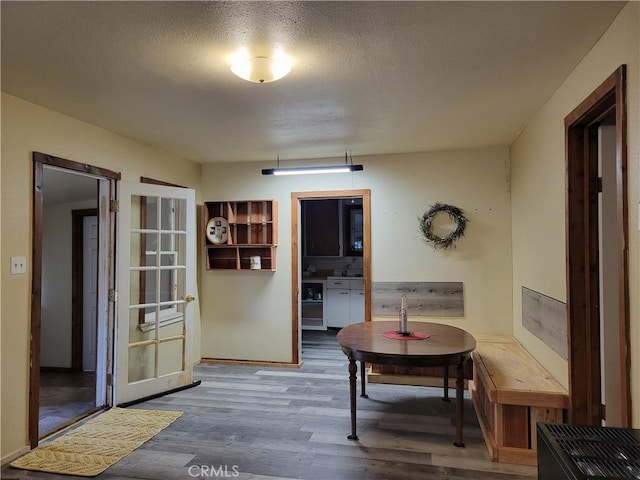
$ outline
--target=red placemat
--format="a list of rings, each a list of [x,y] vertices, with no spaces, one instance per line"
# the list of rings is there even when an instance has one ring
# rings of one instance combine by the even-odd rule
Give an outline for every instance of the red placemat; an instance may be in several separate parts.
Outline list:
[[[426,339],[430,337],[430,334],[423,332],[410,332],[409,335],[403,335],[395,331],[388,331],[383,333],[384,337],[392,339],[405,340],[415,340]]]

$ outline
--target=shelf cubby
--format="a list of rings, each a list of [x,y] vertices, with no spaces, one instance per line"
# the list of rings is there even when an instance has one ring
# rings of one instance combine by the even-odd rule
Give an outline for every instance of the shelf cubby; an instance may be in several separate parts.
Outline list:
[[[273,200],[245,200],[241,201],[211,201],[205,202],[203,210],[205,228],[211,218],[216,217],[222,217],[227,221],[228,225],[226,242],[221,244],[212,243],[205,235],[206,269],[257,270],[251,267],[251,257],[260,257],[260,270],[267,270],[274,271],[276,267],[277,227],[277,202]]]

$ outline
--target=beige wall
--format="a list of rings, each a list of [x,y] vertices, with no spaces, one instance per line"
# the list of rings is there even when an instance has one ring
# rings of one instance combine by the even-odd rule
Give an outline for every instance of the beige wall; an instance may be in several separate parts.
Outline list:
[[[374,282],[400,281],[463,281],[465,318],[424,318],[461,327],[474,334],[511,334],[511,262],[509,168],[509,154],[507,146],[482,149],[426,153],[388,157],[374,157],[367,163],[370,187],[372,192],[372,277]],[[423,214],[436,201],[457,206],[463,210],[469,221],[463,237],[451,251],[435,250],[424,242],[419,234],[417,217]]]
[[[639,2],[629,2],[602,38],[565,81],[516,141],[511,150],[512,172],[512,189],[514,334],[531,353],[564,385],[568,384],[567,363],[522,327],[520,290],[523,285],[566,302],[565,269],[565,184],[564,117],[572,110],[622,64],[627,64],[628,135],[629,235],[629,250],[631,313],[632,386],[634,425],[640,427],[640,303],[638,293],[640,286],[640,261],[638,235],[638,206],[640,202],[640,188],[638,182],[640,171],[640,91],[640,63]]]
[[[267,165],[259,163],[203,165],[203,201],[261,199],[277,199],[279,206],[279,222],[276,272],[203,270],[201,274],[202,318],[202,355],[206,357],[289,362],[291,358],[291,192],[371,188],[372,228],[372,281],[463,281],[466,313],[464,318],[435,320],[457,325],[474,333],[511,334],[511,284],[510,195],[508,191],[509,151],[504,147],[461,151],[360,157],[353,160],[364,164],[364,171],[346,175],[283,177],[263,177],[259,171]],[[435,251],[420,239],[417,218],[436,200],[463,208],[469,219],[466,235],[452,252]]]
[[[30,304],[30,275],[9,276],[8,260],[12,256],[24,256],[31,262],[32,151],[37,151],[122,172],[122,180],[137,181],[142,175],[199,189],[200,179],[200,165],[149,147],[126,138],[2,93],[1,107],[2,173],[1,196],[2,298],[11,298],[12,302],[3,302],[1,308],[2,327],[1,346],[2,410],[1,415],[2,433],[1,454],[3,459],[26,446],[28,442],[27,426]],[[200,356],[196,348],[195,359]],[[196,314],[196,326],[200,322]],[[196,339],[200,333],[196,327]]]

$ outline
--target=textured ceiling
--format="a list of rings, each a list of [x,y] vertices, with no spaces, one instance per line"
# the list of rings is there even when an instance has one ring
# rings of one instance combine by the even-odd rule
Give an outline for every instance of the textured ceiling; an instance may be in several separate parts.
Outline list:
[[[625,3],[618,2],[175,2],[1,2],[1,81],[5,92],[199,162],[273,160],[278,153],[281,159],[341,157],[349,150],[355,156],[511,144],[523,128],[600,37]],[[271,84],[254,84],[238,79],[229,71],[229,56],[243,46],[256,55],[265,54],[278,45],[295,60],[291,74]]]

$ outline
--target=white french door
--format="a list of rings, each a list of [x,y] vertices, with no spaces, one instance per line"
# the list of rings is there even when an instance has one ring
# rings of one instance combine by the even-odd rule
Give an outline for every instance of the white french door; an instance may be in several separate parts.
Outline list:
[[[188,385],[192,383],[193,306],[188,306],[195,296],[195,192],[191,189],[136,183],[120,182],[118,234],[118,301],[116,326],[115,405],[120,404]]]

